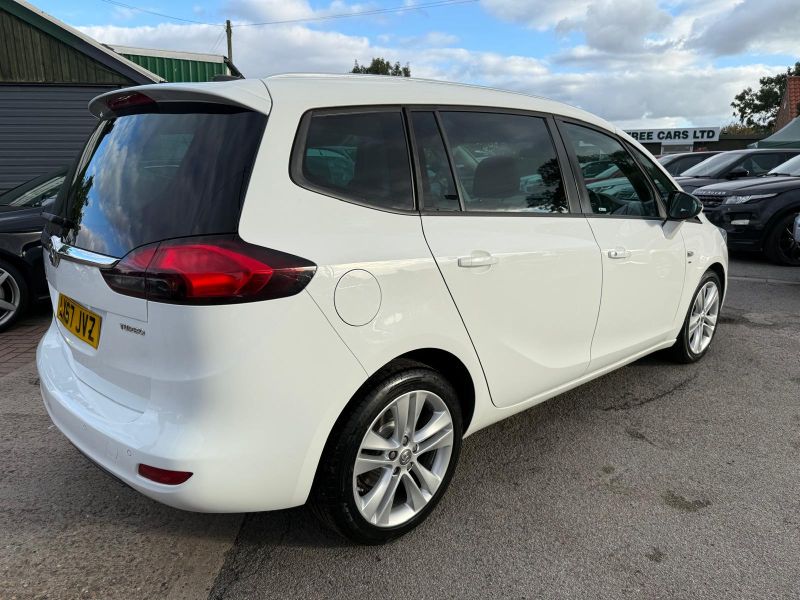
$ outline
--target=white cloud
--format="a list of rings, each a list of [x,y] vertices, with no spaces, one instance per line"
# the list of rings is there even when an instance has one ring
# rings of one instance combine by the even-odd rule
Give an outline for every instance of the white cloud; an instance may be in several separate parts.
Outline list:
[[[780,54],[798,54],[797,32],[800,28],[800,5],[797,0],[744,0],[735,4],[728,4],[725,10],[699,18],[693,24],[689,46],[716,56],[737,54],[750,51]]]

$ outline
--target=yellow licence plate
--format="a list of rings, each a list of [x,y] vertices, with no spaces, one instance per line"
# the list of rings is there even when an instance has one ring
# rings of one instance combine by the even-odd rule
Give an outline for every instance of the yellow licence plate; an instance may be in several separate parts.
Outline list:
[[[102,320],[100,316],[82,306],[70,298],[62,294],[59,294],[57,317],[64,327],[77,337],[97,349],[99,342]]]

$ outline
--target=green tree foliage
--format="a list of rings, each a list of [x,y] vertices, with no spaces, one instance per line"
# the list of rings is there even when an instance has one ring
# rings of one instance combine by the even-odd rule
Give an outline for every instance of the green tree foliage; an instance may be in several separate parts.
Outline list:
[[[750,86],[737,95],[731,105],[734,109],[734,116],[738,117],[739,121],[744,125],[762,130],[772,129],[787,83],[787,76],[800,76],[800,62],[796,62],[793,67],[788,67],[786,73],[759,78],[759,90],[753,90]]]
[[[736,135],[764,135],[764,128],[759,126],[754,126],[748,125],[738,122],[732,122],[721,127],[721,134]]]
[[[393,63],[383,58],[373,58],[369,66],[359,64],[357,59],[351,72],[355,73],[411,77],[410,67],[407,63],[404,67],[398,62]]]

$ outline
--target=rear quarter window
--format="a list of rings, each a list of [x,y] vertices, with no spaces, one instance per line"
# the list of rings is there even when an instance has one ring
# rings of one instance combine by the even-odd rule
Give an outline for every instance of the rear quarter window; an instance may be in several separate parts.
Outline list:
[[[305,116],[298,135],[292,167],[292,177],[297,184],[308,189],[344,200],[384,210],[412,210],[414,206],[410,161],[402,113],[398,110],[361,112],[313,112]]]

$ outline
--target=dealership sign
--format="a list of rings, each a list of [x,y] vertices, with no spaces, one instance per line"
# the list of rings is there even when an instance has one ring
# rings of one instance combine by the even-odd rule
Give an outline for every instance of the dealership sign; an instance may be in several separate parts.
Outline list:
[[[660,129],[626,130],[629,135],[641,143],[681,144],[690,144],[700,142],[715,142],[719,140],[720,131],[720,127],[709,127],[707,128],[682,128]]]

